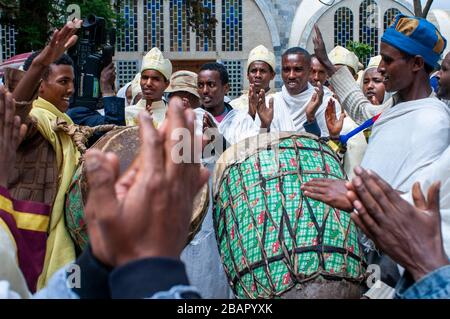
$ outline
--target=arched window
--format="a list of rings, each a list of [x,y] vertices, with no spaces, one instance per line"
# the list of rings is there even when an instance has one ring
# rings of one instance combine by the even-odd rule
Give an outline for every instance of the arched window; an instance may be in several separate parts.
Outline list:
[[[226,1],[222,1],[222,51],[242,51],[242,0],[228,0]]]
[[[378,20],[379,10],[377,5],[374,0],[364,0],[360,6],[359,15],[360,23],[359,38],[359,42],[364,43],[370,45],[373,49],[371,55],[378,55],[379,51],[379,41]],[[370,58],[369,56],[360,61],[365,65],[367,65],[367,63]]]
[[[178,52],[190,51],[190,29],[188,19],[187,9],[185,0],[170,0],[170,14],[171,12],[170,21],[170,50]]]
[[[164,19],[163,18],[163,6],[164,0],[143,0],[143,6],[144,42],[144,52],[148,52],[151,48],[156,47],[163,51],[164,51],[163,30]]]
[[[123,0],[122,5],[118,9],[119,16],[121,17],[117,26],[117,50],[120,51],[130,52],[131,51],[138,51],[138,10],[137,8],[138,4],[138,0]]]
[[[334,19],[334,46],[341,46],[346,47],[348,41],[353,41],[353,23],[354,23],[352,11],[346,7],[341,7],[335,12]]]
[[[211,33],[211,37],[209,38],[206,36],[202,36],[196,35],[196,50],[199,51],[216,51],[216,30],[214,27]],[[203,6],[209,9],[213,17],[215,17],[216,7],[216,1],[214,0],[203,0]]]
[[[394,19],[397,15],[401,13],[398,9],[394,8],[390,8],[385,12],[384,17],[383,26],[384,24],[384,31],[393,23]]]

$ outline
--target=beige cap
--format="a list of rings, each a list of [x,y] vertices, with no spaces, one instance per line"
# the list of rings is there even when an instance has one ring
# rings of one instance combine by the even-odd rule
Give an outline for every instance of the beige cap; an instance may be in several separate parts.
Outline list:
[[[141,74],[139,73],[137,73],[131,83],[132,96],[132,100],[131,101],[133,102],[136,96],[142,91],[140,83],[141,78]]]
[[[358,73],[359,69],[359,60],[357,56],[352,52],[345,48],[341,46],[336,46],[334,49],[329,52],[328,56],[331,62],[335,65],[345,65],[353,69],[356,75]]]
[[[157,48],[152,48],[143,58],[142,62],[141,73],[147,70],[154,70],[158,71],[168,80],[170,79],[172,72],[172,65],[169,59],[165,59],[161,51]]]
[[[247,64],[247,71],[251,64],[252,63],[256,61],[261,61],[266,63],[271,66],[272,69],[275,73],[276,64],[275,57],[274,53],[268,50],[265,46],[261,45],[259,45],[250,51]]]
[[[366,70],[373,68],[378,68],[379,65],[382,59],[381,55],[376,55],[378,56],[375,56],[370,59],[367,67]]]
[[[170,93],[182,91],[190,93],[194,95],[199,98],[200,97],[197,91],[197,74],[193,72],[184,70],[180,70],[172,74],[170,80],[170,84],[165,91],[166,93]]]

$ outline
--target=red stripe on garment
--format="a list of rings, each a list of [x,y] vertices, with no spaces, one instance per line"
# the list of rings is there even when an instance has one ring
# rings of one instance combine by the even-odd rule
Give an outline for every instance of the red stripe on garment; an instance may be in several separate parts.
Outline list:
[[[47,232],[41,232],[29,230],[18,229],[16,222],[13,216],[0,208],[0,217],[8,227],[15,240],[17,248],[17,254],[19,262],[19,266],[24,276],[30,291],[34,293],[36,290],[38,277],[42,273],[45,257],[47,236]],[[10,197],[7,198],[11,199],[15,205],[15,201]]]
[[[13,201],[14,209],[15,211],[22,212],[31,213],[33,214],[49,216],[51,211],[51,207],[48,205],[44,203],[29,201],[18,200],[12,199],[12,198],[8,190],[3,187],[0,186],[0,195],[1,195]]]

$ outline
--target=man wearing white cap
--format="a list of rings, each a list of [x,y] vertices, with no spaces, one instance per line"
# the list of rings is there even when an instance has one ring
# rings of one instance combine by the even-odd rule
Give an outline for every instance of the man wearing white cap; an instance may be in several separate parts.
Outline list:
[[[143,98],[135,105],[126,108],[126,117],[127,125],[137,125],[137,117],[140,111],[147,110],[152,115],[154,123],[158,126],[163,122],[167,108],[166,104],[162,99],[164,92],[170,84],[169,80],[172,73],[172,64],[168,59],[164,59],[162,52],[157,48],[152,48],[144,57],[142,62],[140,86],[141,86]]]
[[[247,64],[247,78],[254,93],[258,94],[262,90],[264,90],[266,94],[270,92],[270,82],[274,79],[276,62],[274,53],[270,51],[263,45],[259,45],[250,51]],[[235,109],[242,110],[247,112],[249,109],[249,96],[250,92],[246,91],[238,98],[230,102],[230,105]],[[272,96],[272,94],[268,94],[265,98]]]
[[[349,70],[355,79],[356,81],[359,68],[359,60],[357,56],[352,52],[345,48],[341,46],[337,46],[328,53],[328,57],[331,62],[336,66],[336,69],[340,69],[343,66],[347,66]]]

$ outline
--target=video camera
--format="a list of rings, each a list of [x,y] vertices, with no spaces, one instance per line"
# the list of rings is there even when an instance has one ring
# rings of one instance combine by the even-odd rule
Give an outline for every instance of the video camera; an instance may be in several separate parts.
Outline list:
[[[82,106],[97,109],[100,96],[100,75],[103,69],[111,63],[115,52],[115,29],[106,30],[106,22],[104,18],[93,15],[89,15],[84,19],[77,44],[68,51],[69,56],[73,59],[74,63],[75,83],[75,91],[70,104],[70,107]]]

